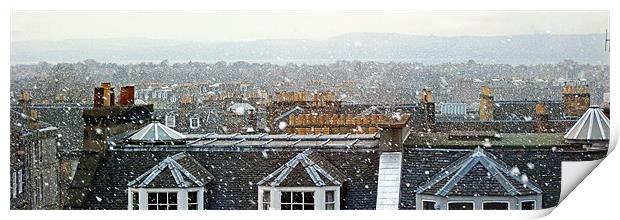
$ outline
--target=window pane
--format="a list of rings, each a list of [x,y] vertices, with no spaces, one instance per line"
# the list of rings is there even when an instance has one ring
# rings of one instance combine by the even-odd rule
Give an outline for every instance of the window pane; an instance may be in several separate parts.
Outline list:
[[[167,210],[167,205],[158,205],[158,209],[161,210]]]
[[[468,203],[464,202],[466,203],[449,203],[448,205],[448,209],[451,210],[473,210],[473,203]]]
[[[148,210],[157,210],[157,206],[155,205],[148,205]]]
[[[528,201],[526,202],[522,202],[521,205],[521,209],[524,210],[534,210],[535,208],[535,202],[533,201]]]
[[[262,208],[264,210],[269,210],[270,208],[270,204],[268,203],[263,203]]]
[[[293,202],[296,203],[303,203],[303,196],[302,198],[303,193],[301,192],[293,192]]]
[[[188,206],[188,210],[197,210],[198,209],[198,205],[196,204],[191,204],[189,205]]]
[[[291,210],[292,208],[290,204],[282,204],[281,206],[281,210]]]
[[[293,210],[303,210],[303,205],[299,204],[293,204]]]
[[[328,210],[334,210],[335,208],[335,204],[326,204],[325,209]]]
[[[197,203],[197,192],[188,192],[188,203]]]
[[[304,202],[302,203],[314,203],[314,192],[304,192]]]
[[[282,192],[281,195],[281,203],[288,203],[292,202],[291,193],[292,192]]]
[[[148,193],[148,204],[156,204],[157,202],[157,194],[155,193]]]
[[[167,203],[172,204],[177,204],[177,193],[175,192],[170,192],[172,193],[168,193],[168,198]]]
[[[177,205],[169,205],[168,208],[168,210],[177,210]]]
[[[328,202],[334,202],[334,191],[326,191],[325,196],[325,201]]]
[[[491,202],[487,203],[483,203],[483,210],[508,210],[508,203],[502,202]]]
[[[432,201],[423,201],[423,210],[435,210],[435,205],[436,203]]]
[[[265,202],[270,202],[270,191],[263,191],[263,196],[262,201]]]
[[[314,210],[314,205],[304,205],[304,210]]]
[[[166,204],[167,202],[167,193],[156,193],[158,194],[158,198],[157,203],[160,204]]]

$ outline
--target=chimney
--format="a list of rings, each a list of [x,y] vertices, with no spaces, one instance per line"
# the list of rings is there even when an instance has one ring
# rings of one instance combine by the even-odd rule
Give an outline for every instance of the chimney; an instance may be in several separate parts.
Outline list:
[[[104,95],[103,88],[101,87],[95,87],[94,90],[94,107],[103,107],[103,99]]]
[[[30,122],[30,128],[35,130],[39,129],[38,116],[38,111],[36,110],[30,110],[29,114],[30,114],[31,119],[29,120]]]
[[[115,99],[114,101],[115,94],[114,93],[114,89],[109,82],[105,82],[107,83],[102,83],[101,86],[103,89],[103,107],[110,107],[114,106]]]
[[[486,85],[485,85],[481,87],[480,99],[479,114],[479,116],[481,121],[490,121],[494,120],[493,110],[494,108],[494,102],[493,97],[491,93],[491,89]]]
[[[433,101],[432,95],[432,91],[428,89],[423,89],[422,91],[421,100],[421,104],[424,115],[424,124],[427,132],[428,131],[432,131],[434,130],[435,120],[435,105]]]
[[[386,120],[381,121],[378,125],[380,132],[380,141],[379,150],[382,152],[402,152],[404,142],[409,134],[410,128],[408,124],[410,118],[410,114],[398,113],[393,113],[387,117]]]
[[[121,91],[119,105],[125,107],[134,105],[135,97],[135,86],[131,85],[129,86],[125,86],[121,87]]]
[[[545,133],[549,132],[548,116],[548,112],[546,110],[545,104],[542,102],[537,102],[535,108],[535,116],[534,114],[535,119],[534,124],[534,129],[536,133]]]
[[[564,116],[575,117],[580,117],[589,109],[590,103],[590,98],[589,89],[588,85],[579,85],[575,86],[569,85],[564,85],[562,93],[564,108]]]

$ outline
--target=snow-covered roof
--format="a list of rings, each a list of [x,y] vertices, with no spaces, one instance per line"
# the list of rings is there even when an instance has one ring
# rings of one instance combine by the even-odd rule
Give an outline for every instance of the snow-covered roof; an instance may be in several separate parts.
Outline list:
[[[602,110],[596,105],[592,105],[577,122],[568,132],[564,137],[568,142],[581,142],[604,141],[608,141],[609,139],[610,130],[609,126],[610,122],[608,118],[604,114]]]
[[[307,149],[298,154],[286,163],[264,178],[256,184],[261,185],[280,186],[291,173],[295,173],[291,178],[305,178],[301,175],[305,172],[310,178],[313,184],[317,186],[335,185],[340,186],[345,181],[344,175],[330,163],[319,155],[310,149]],[[299,181],[298,179],[294,181]]]
[[[133,141],[167,141],[178,140],[186,138],[186,136],[164,125],[159,122],[153,122],[145,126],[135,133],[126,139]]]
[[[189,154],[185,152],[181,152],[165,159],[155,166],[127,184],[127,186],[134,187],[201,187],[214,179],[213,175],[209,172]],[[171,172],[164,172],[167,170]]]
[[[539,194],[543,191],[528,179],[526,175],[521,173],[516,169],[512,168],[491,154],[482,149],[481,147],[477,147],[470,153],[465,155],[443,169],[417,188],[416,193],[431,194],[441,196],[447,196],[455,194],[461,195],[472,196],[478,195],[481,193],[496,195],[511,195],[509,196]]]

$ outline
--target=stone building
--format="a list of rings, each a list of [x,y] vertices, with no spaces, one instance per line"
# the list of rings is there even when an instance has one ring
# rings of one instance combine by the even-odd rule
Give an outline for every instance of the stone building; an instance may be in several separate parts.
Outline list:
[[[21,112],[14,110],[10,110],[10,121],[11,125],[10,144],[10,178],[11,194],[10,205],[11,209],[58,209],[62,206],[60,197],[61,193],[59,172],[58,143],[59,132],[57,128],[39,119],[37,110],[31,109],[31,99],[27,93],[22,92],[20,99],[21,107]]]

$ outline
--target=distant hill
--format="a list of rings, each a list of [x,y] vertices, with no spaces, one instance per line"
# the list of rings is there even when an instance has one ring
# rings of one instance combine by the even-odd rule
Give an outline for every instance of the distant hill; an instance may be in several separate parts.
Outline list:
[[[246,42],[200,42],[148,39],[144,38],[86,39],[55,41],[23,41],[11,43],[11,64],[46,62],[74,62],[91,59],[103,62],[134,63],[139,62],[159,62],[166,59],[172,62],[203,61],[207,62],[244,60],[249,62],[294,63],[305,63],[312,64],[333,62],[337,60],[372,60],[384,62],[397,61],[430,63],[465,62],[471,59],[481,63],[528,64],[557,63],[569,58],[579,63],[602,64],[609,64],[609,55],[604,50],[605,34],[571,35],[551,35],[547,34],[504,36],[469,36],[449,37],[423,36],[387,33],[350,33],[322,41],[302,40],[262,40]]]

